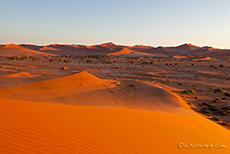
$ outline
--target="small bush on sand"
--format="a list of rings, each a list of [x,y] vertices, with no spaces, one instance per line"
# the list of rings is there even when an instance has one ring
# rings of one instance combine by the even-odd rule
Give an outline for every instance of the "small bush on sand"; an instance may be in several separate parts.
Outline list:
[[[223,122],[222,124],[225,126],[229,126],[230,124],[229,122]]]
[[[41,58],[37,56],[33,56],[31,57],[32,61],[36,61],[41,60]]]
[[[65,67],[60,68],[63,70],[67,70],[67,68]]]
[[[221,99],[220,98],[216,98],[211,102],[215,102],[216,103],[221,101]]]
[[[221,121],[221,118],[216,116],[213,116],[213,119],[217,121]]]
[[[202,105],[209,105],[209,103],[207,102],[203,102]]]
[[[210,114],[210,111],[206,108],[202,108],[200,111],[201,113],[206,114]]]
[[[217,107],[216,106],[216,105],[209,104],[206,106],[213,108]]]
[[[70,63],[70,60],[65,60],[62,62],[66,63]]]
[[[211,111],[217,111],[219,110],[214,107],[209,107],[208,110]]]
[[[192,89],[188,89],[190,90],[184,90],[183,93],[186,94],[194,94],[196,92]]]
[[[214,93],[222,92],[226,91],[222,88],[216,88],[218,89],[214,89]]]
[[[230,106],[226,106],[221,109],[223,110],[230,110]]]
[[[87,63],[92,63],[92,59],[91,61],[90,59],[85,62]]]
[[[220,67],[225,67],[222,65],[222,64],[218,66]]]
[[[230,97],[230,93],[226,93],[223,95]]]
[[[50,62],[54,62],[56,60],[52,59],[49,59]]]
[[[227,112],[224,110],[220,110],[219,113],[223,116],[228,116],[228,112]]]
[[[14,61],[20,59],[16,56],[12,56],[8,58],[11,60]]]

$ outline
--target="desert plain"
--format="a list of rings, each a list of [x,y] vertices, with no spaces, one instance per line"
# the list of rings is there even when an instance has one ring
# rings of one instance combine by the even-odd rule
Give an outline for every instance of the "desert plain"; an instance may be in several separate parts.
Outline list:
[[[230,153],[230,57],[230,50],[224,49],[216,49],[212,47],[200,47],[190,44],[185,44],[175,47],[153,47],[140,45],[134,46],[126,46],[118,45],[111,43],[90,46],[80,45],[61,45],[55,44],[44,46],[28,45],[24,44],[18,45],[13,44],[0,46],[0,149],[0,153],[103,153],[108,154],[113,153],[118,154],[122,153],[126,154],[137,153],[141,154],[162,153],[184,153],[188,154],[211,153],[226,154]]]

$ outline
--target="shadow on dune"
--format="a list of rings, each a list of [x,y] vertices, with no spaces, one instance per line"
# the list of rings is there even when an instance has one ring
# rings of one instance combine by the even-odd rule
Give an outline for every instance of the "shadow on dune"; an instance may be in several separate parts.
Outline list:
[[[145,83],[128,80],[121,81],[121,85],[113,88],[109,88],[97,90],[78,93],[77,92],[73,94],[59,97],[53,99],[47,100],[47,102],[64,104],[78,106],[99,106],[108,107],[127,108],[131,109],[150,110],[163,112],[180,113],[191,111],[190,109],[184,101],[176,95],[164,89],[150,85]],[[130,87],[128,86],[133,85]]]

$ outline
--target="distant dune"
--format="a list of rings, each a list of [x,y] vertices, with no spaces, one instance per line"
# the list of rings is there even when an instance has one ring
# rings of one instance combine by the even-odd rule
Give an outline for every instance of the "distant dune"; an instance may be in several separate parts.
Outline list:
[[[26,44],[18,45],[0,45],[0,55],[5,56],[10,56],[12,55],[19,56],[27,54],[28,55],[48,54],[59,55],[85,56],[90,55],[102,55],[130,57],[150,57],[148,56],[157,57],[170,57],[177,56],[178,58],[181,56],[192,58],[198,58],[207,57],[221,59],[227,59],[230,55],[230,50],[226,49],[219,49],[211,47],[206,46],[202,47],[199,47],[190,43],[185,44],[174,47],[154,47],[142,45],[127,46],[121,45],[117,45],[111,42],[105,43],[98,45],[92,45],[88,46],[84,45],[66,44],[67,45],[56,44],[52,44],[47,46],[25,45]]]
[[[34,50],[27,48],[17,45],[13,44],[9,44],[11,45],[4,45],[0,46],[0,55],[3,56],[30,56],[45,55],[50,55],[46,53],[45,53],[35,50]]]
[[[45,51],[50,50],[52,51],[53,50],[61,50],[54,47],[49,46],[45,46],[39,49],[40,50],[44,51],[43,50]]]
[[[17,73],[13,73],[8,75],[2,76],[0,76],[0,78],[8,78],[21,77],[33,77],[29,74],[31,73],[25,72],[21,72]]]
[[[116,56],[131,57],[167,57],[166,55],[162,54],[153,54],[142,52],[135,51],[131,49],[127,48],[123,48],[122,50],[116,52],[110,53],[109,52],[108,56]]]
[[[193,59],[193,61],[209,61],[213,59],[209,57],[204,57],[206,58]]]
[[[174,56],[171,58],[180,59],[185,59],[189,57],[184,56]]]

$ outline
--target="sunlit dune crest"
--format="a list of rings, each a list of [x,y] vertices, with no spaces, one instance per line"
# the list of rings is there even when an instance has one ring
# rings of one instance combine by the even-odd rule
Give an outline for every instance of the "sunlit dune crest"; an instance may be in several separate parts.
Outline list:
[[[133,53],[135,51],[131,51],[133,50],[127,48],[123,48],[122,50],[114,53],[110,53],[107,55],[120,55]]]
[[[193,61],[207,61],[213,59],[209,57],[204,57],[206,58],[193,59]]]
[[[39,49],[40,50],[59,50],[59,49],[49,46],[45,46]]]
[[[132,50],[132,49],[127,48],[123,48],[122,50],[116,52],[110,53],[109,52],[108,56],[120,56],[135,57],[168,57],[162,54],[146,53]]]
[[[108,46],[114,46],[116,45],[112,42],[107,42],[109,43],[104,43],[99,46],[105,47]]]
[[[24,48],[15,44],[6,44],[8,45],[4,45],[1,47],[2,49],[15,48],[19,49],[19,48],[23,49]]]
[[[181,59],[185,59],[189,57],[184,56],[173,56],[172,58]]]
[[[29,74],[31,73],[25,72],[20,72],[18,73],[13,73],[8,75],[2,76],[0,76],[0,78],[8,78],[21,77],[33,77],[34,75]]]
[[[199,48],[199,46],[194,45],[191,43],[187,43],[184,45],[195,47]]]

